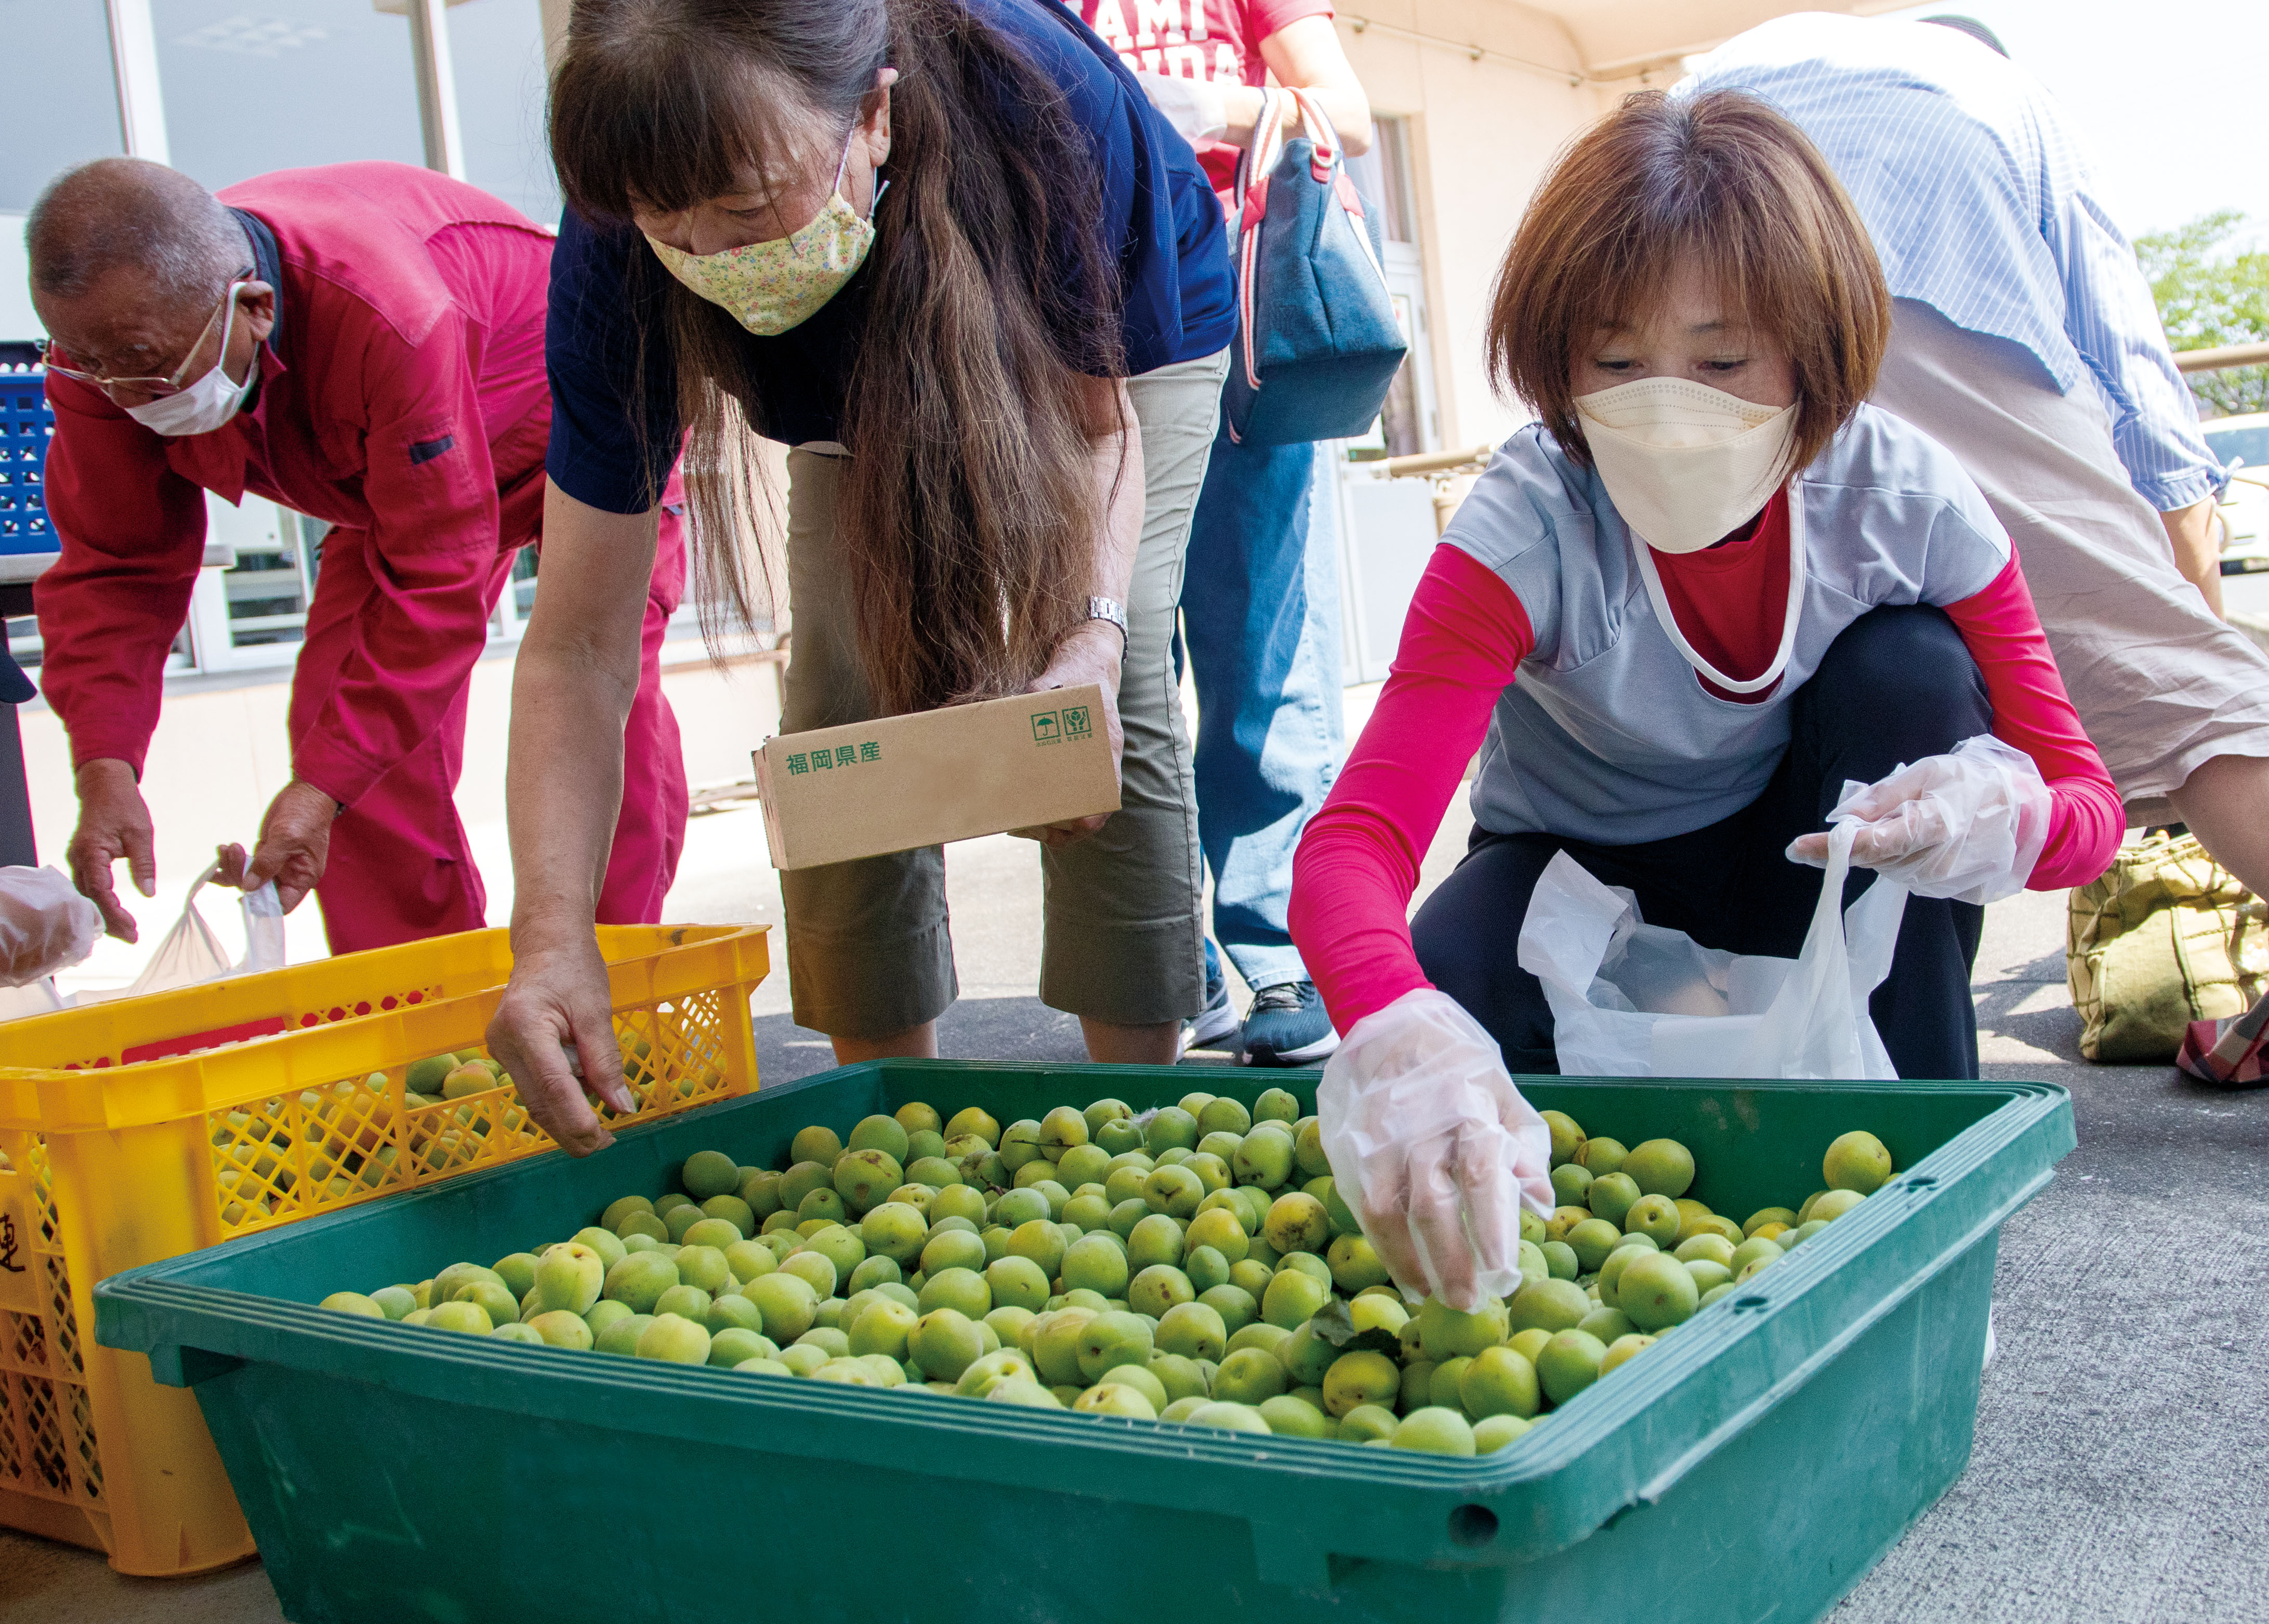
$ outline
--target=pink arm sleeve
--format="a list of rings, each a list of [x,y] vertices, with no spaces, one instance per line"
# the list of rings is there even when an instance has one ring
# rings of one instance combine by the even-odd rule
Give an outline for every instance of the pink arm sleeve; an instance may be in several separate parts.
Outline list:
[[[2029,889],[2046,891],[2085,883],[2097,877],[2111,861],[2126,824],[2119,794],[2069,699],[2038,618],[2014,550],[1995,581],[1969,598],[1945,608],[1981,669],[1993,709],[1993,735],[2031,757],[2052,794],[2054,804],[2048,839],[2029,881]]]
[[[1485,731],[1493,707],[1536,641],[1530,622],[1511,587],[1465,552],[1439,544],[1413,597],[1393,668],[1375,709],[1328,799],[1303,834],[1296,858],[1290,911],[1290,930],[1340,1032],[1408,991],[1429,985],[1415,956],[1407,918],[1423,856]]]

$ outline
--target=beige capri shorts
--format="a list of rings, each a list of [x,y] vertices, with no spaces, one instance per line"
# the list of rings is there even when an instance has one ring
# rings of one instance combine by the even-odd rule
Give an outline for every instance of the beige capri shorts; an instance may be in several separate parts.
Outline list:
[[[1128,601],[1128,639],[1118,702],[1124,732],[1121,808],[1098,834],[1066,848],[1042,850],[1045,929],[1039,995],[1048,1006],[1112,1024],[1153,1025],[1193,1016],[1203,1003],[1201,852],[1198,843],[1192,757],[1171,653],[1190,523],[1214,440],[1227,351],[1129,379],[1144,460],[1144,516]],[[940,847],[781,874],[794,1020],[801,1026],[840,1037],[884,1037],[937,1018],[958,994]],[[848,459],[800,447],[788,454],[788,573],[793,625],[783,727],[789,733],[869,720],[875,708],[858,664],[846,577],[834,531]]]
[[[2091,388],[2062,394],[2040,363],[2017,343],[1958,328],[1926,303],[1895,300],[1894,331],[1873,401],[1937,439],[1960,459],[2010,535],[2068,692],[2136,822],[2171,816],[2162,800],[2208,759],[2225,755],[2269,757],[2269,661],[2251,639],[2214,616],[2197,589],[2179,573],[2157,512],[2131,487],[2114,448],[2108,414]]]

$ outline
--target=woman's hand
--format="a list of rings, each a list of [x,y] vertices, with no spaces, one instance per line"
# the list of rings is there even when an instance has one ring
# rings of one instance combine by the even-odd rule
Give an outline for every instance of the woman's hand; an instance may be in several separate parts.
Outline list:
[[[1433,1295],[1460,1311],[1472,1311],[1486,1297],[1509,1296],[1519,1288],[1519,1215],[1523,1203],[1541,1216],[1552,1208],[1549,1129],[1514,1087],[1497,1045],[1462,1007],[1437,989],[1420,987],[1358,1021],[1327,1064],[1317,1094],[1320,1133],[1338,1189],[1405,1296]]]
[[[1117,705],[1125,639],[1115,625],[1105,621],[1091,621],[1061,642],[1045,671],[1027,689],[1032,692],[1096,683],[1100,689],[1103,718],[1116,776],[1119,772],[1124,748],[1123,732]],[[1083,818],[1010,832],[1054,848],[1074,844],[1101,830],[1111,814],[1100,814]]]
[[[505,1068],[532,1118],[573,1156],[588,1155],[612,1144],[612,1138],[591,1107],[599,1100],[625,1115],[637,1108],[623,1076],[620,1055],[612,1028],[608,974],[594,935],[587,935],[573,945],[517,956],[510,979],[485,1035],[491,1052]]]
[[[1927,897],[1947,897],[1982,905],[2022,890],[2047,841],[2054,797],[2030,757],[1987,734],[1964,741],[1951,753],[1924,758],[1868,786],[1848,784],[1830,818],[1859,820],[1850,860]],[[1829,837],[1822,831],[1799,837],[1785,853],[1794,862],[1825,867]]]

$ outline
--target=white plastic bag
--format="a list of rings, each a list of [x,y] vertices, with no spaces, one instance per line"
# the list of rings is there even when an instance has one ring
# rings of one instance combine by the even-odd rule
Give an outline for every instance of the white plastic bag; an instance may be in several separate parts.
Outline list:
[[[190,887],[181,917],[160,941],[141,975],[117,997],[130,997],[166,991],[228,977],[282,968],[286,961],[283,910],[272,881],[241,895],[240,904],[247,940],[246,958],[233,964],[196,906],[196,893],[219,873],[218,865],[208,867]]]
[[[1341,1192],[1398,1284],[1414,1300],[1429,1293],[1467,1311],[1484,1296],[1507,1296],[1519,1286],[1519,1212],[1524,1202],[1541,1217],[1551,1210],[1549,1128],[1512,1084],[1496,1042],[1460,1006],[1438,989],[1415,989],[1357,1022],[1327,1063],[1318,1089],[1319,1133]]]
[[[52,867],[0,867],[0,987],[23,989],[86,958],[102,933],[102,919],[95,904],[79,894],[66,876]]]
[[[1838,910],[1857,824],[1848,819],[1834,826],[1819,904],[1798,959],[1742,956],[1701,947],[1682,933],[1643,924],[1630,892],[1606,886],[1563,853],[1553,858],[1534,891],[1519,944],[1519,963],[1540,978],[1555,1016],[1555,1048],[1563,1074],[1760,1078],[1893,1078],[1896,1075],[1867,1012],[1867,998],[1889,971],[1908,891],[1882,876],[1848,910]]]

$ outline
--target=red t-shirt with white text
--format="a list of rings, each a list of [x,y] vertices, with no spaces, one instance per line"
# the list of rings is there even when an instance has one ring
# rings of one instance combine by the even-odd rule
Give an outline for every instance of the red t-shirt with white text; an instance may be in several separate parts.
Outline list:
[[[1258,86],[1266,83],[1267,69],[1260,50],[1260,42],[1290,23],[1312,16],[1333,16],[1332,0],[1065,0],[1131,70],[1186,78],[1207,78],[1219,84]],[[1225,142],[1200,143],[1197,153],[1217,194],[1227,197],[1240,149]]]

